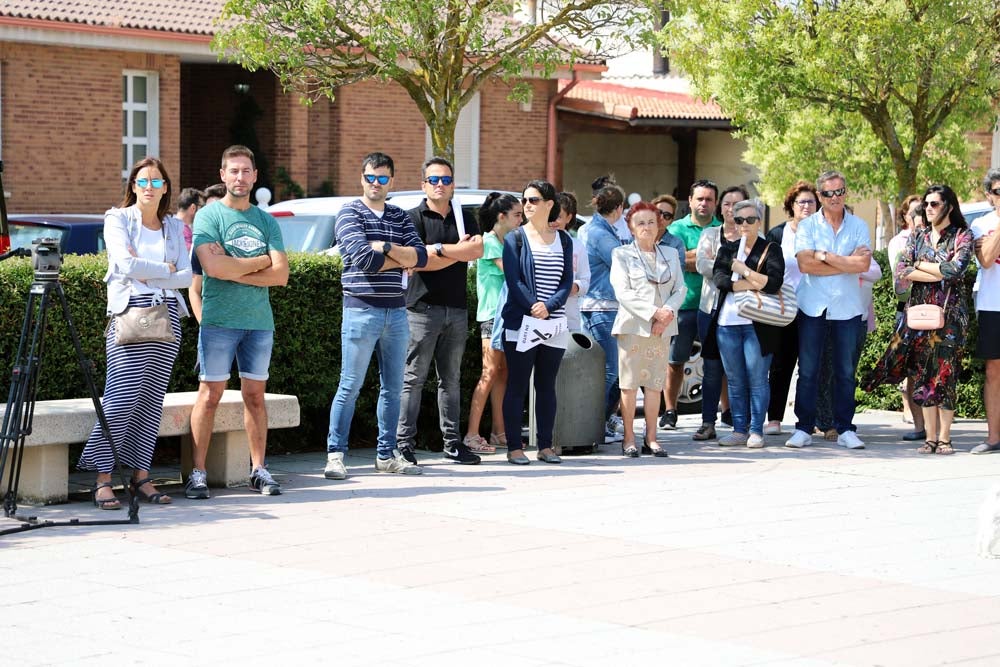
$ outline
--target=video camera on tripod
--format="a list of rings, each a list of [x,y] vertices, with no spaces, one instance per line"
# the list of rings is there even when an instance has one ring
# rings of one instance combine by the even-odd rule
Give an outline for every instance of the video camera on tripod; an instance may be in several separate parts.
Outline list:
[[[4,516],[20,522],[18,527],[0,531],[0,536],[44,527],[102,525],[138,523],[138,502],[128,485],[93,378],[93,363],[86,358],[70,313],[67,298],[58,278],[63,262],[59,240],[44,237],[32,240],[31,248],[16,248],[0,254],[0,261],[12,257],[31,257],[34,279],[30,287],[16,355],[13,364],[9,394],[0,429],[0,482],[6,481],[7,490],[3,497]],[[56,304],[60,305],[104,438],[109,441],[120,481],[130,498],[128,519],[82,521],[75,519],[67,521],[38,521],[36,517],[23,517],[17,514],[17,496],[26,437],[31,435],[38,386],[37,377],[42,363],[48,309]],[[9,243],[8,222],[2,183],[3,164],[0,160],[0,241]]]

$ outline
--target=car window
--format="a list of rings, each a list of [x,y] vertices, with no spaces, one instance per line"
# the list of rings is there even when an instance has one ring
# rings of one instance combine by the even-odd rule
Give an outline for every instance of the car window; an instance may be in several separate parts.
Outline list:
[[[44,237],[53,238],[60,242],[61,249],[64,242],[65,231],[61,229],[46,226],[25,224],[21,222],[10,222],[10,239],[12,248],[30,248],[33,240]]]
[[[276,218],[281,229],[283,241],[286,251],[318,252],[329,249],[334,242],[334,238],[336,217],[331,215],[299,215],[295,216],[281,217]]]

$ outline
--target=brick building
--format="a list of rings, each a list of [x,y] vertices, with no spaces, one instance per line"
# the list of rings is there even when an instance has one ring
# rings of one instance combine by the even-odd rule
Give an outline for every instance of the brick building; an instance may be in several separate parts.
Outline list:
[[[236,65],[219,63],[209,47],[215,20],[224,0],[151,0],[141,3],[89,0],[11,0],[0,6],[0,147],[9,212],[100,213],[120,200],[122,179],[133,162],[147,154],[162,158],[176,188],[217,183],[221,151],[231,143],[256,144],[262,168],[261,182],[280,195],[283,188],[275,182],[280,168],[309,194],[356,194],[361,157],[371,150],[384,150],[397,160],[397,189],[418,188],[420,166],[430,151],[425,122],[400,86],[370,81],[341,88],[334,101],[323,100],[308,108],[294,95],[287,95],[270,72],[249,72]],[[547,175],[550,105],[559,84],[553,79],[530,79],[534,93],[531,105],[507,101],[509,85],[498,81],[486,85],[463,113],[456,139],[456,176],[463,186],[518,190],[529,179]],[[583,77],[598,77],[603,66],[585,64]]]

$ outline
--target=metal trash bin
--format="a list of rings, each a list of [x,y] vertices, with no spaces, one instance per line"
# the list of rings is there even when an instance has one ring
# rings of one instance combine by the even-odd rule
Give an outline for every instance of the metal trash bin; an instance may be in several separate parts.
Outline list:
[[[571,332],[565,353],[561,362],[556,381],[557,411],[553,431],[553,448],[559,455],[569,450],[573,453],[591,453],[604,442],[605,380],[605,356],[603,350],[593,339],[583,332]],[[534,382],[532,377],[529,395],[529,414],[528,425],[530,446],[537,448],[537,437]]]

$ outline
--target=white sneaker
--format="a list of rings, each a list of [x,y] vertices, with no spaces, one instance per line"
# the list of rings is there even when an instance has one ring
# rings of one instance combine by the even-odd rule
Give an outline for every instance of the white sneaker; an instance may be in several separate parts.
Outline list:
[[[723,446],[743,446],[748,444],[748,435],[734,432],[728,435],[723,437],[718,440],[718,445]]]
[[[812,444],[812,436],[804,431],[796,429],[791,437],[786,441],[785,446],[792,448],[801,448]]]
[[[755,433],[751,433],[747,441],[747,448],[762,448],[765,446],[765,442],[763,436],[759,434]]]
[[[419,465],[415,465],[407,461],[398,449],[394,449],[391,458],[385,459],[376,456],[375,467],[377,472],[395,473],[404,474],[422,474],[422,470]]]
[[[343,460],[344,456],[344,452],[333,452],[328,454],[327,462],[324,471],[324,477],[328,479],[341,480],[346,479],[347,473]]]
[[[855,432],[848,430],[838,436],[837,440],[837,444],[848,449],[865,449],[865,444],[857,436]]]
[[[781,425],[780,421],[771,421],[765,426],[764,431],[764,435],[780,435],[782,432]]]

